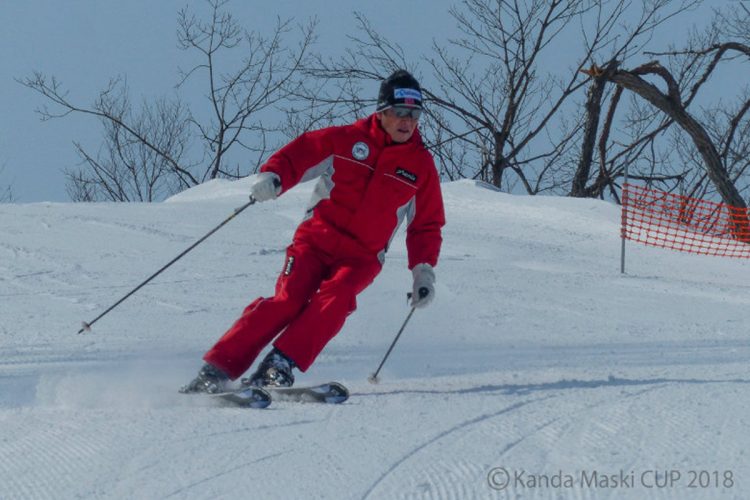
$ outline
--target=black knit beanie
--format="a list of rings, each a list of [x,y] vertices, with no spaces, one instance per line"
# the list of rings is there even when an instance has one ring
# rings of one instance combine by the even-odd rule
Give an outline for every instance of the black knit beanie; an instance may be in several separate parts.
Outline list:
[[[378,112],[393,106],[400,106],[422,109],[422,97],[421,88],[417,80],[407,70],[397,70],[383,81],[380,87],[376,112]]]

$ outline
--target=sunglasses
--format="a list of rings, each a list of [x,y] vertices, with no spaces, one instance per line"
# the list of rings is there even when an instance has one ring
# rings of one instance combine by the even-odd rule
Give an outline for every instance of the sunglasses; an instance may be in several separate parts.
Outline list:
[[[410,118],[416,120],[421,116],[422,110],[418,108],[404,107],[398,106],[394,106],[387,109],[389,111],[399,118]]]

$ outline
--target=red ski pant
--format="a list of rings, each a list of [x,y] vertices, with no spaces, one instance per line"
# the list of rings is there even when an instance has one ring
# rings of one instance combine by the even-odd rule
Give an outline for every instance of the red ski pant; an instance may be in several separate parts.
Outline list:
[[[307,370],[327,343],[341,330],[347,316],[356,309],[356,296],[370,284],[381,270],[381,264],[376,255],[334,257],[308,244],[296,242],[288,248],[284,268],[276,283],[275,295],[269,299],[261,297],[252,302],[234,324],[204,356],[205,361],[221,369],[233,379],[239,378],[252,364],[262,350],[275,339],[274,346],[295,362],[302,371]]]

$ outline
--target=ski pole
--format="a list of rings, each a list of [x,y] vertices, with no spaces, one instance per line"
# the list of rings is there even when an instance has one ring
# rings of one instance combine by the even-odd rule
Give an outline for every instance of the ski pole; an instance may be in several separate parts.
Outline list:
[[[240,213],[250,206],[257,202],[251,195],[250,200],[240,207],[236,208],[232,214],[217,226],[201,238],[140,284],[100,314],[90,322],[82,322],[82,328],[77,332],[80,334],[85,331],[90,331],[92,325],[140,289],[165,270],[217,231]]]
[[[368,381],[373,384],[377,384],[379,381],[378,375],[384,364],[400,337],[417,307],[412,306],[411,309],[394,339],[377,369],[375,372],[368,377]],[[430,292],[425,288],[420,288],[419,293],[420,298],[426,297]],[[408,299],[411,299],[412,293],[407,294]]]

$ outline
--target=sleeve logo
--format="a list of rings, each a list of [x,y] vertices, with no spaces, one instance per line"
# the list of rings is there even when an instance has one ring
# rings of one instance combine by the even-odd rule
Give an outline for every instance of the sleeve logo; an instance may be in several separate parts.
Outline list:
[[[295,259],[294,256],[289,256],[285,265],[284,272],[284,276],[288,276],[291,274],[293,267]]]
[[[359,142],[355,143],[352,149],[352,155],[355,159],[360,160],[365,160],[369,155],[370,151],[368,145],[364,142]]]

